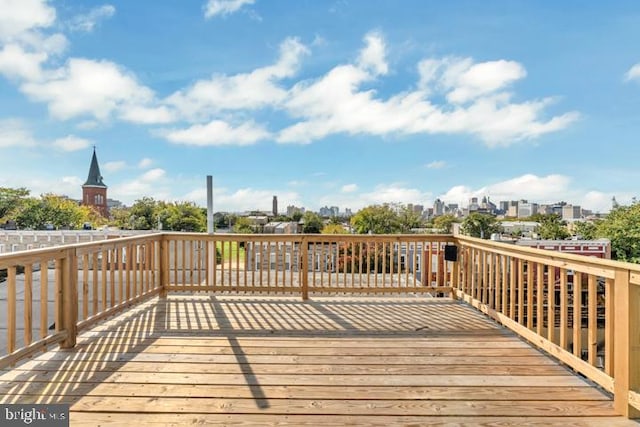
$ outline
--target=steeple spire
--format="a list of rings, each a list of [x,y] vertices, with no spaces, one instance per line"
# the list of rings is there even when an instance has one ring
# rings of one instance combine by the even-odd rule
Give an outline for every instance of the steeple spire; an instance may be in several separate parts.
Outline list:
[[[104,184],[102,175],[101,175],[97,159],[95,146],[94,145],[93,153],[88,176],[87,180],[83,186],[92,186],[106,188],[108,187]]]

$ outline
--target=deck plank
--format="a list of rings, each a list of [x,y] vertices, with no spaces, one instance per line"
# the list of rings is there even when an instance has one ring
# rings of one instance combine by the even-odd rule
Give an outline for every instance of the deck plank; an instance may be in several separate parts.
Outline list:
[[[245,426],[258,425],[442,425],[634,425],[615,414],[610,396],[468,306],[455,301],[424,298],[346,297],[316,298],[306,303],[291,297],[221,296],[171,296],[165,300],[153,299],[105,322],[80,336],[75,349],[46,352],[0,375],[0,403],[70,403],[72,425],[178,425],[204,423]]]

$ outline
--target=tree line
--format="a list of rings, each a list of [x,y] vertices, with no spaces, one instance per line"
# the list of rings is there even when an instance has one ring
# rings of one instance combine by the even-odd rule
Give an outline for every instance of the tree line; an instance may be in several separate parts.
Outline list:
[[[172,231],[206,232],[206,210],[191,202],[168,202],[146,197],[136,200],[131,207],[111,208],[110,218],[105,218],[89,206],[83,206],[68,198],[52,194],[44,194],[39,197],[31,196],[28,189],[0,187],[0,225],[12,220],[21,229],[67,228],[78,229],[88,222],[95,227],[106,225],[126,229],[145,230],[160,229]],[[298,212],[291,216],[282,215],[269,219],[273,221],[300,223],[300,232],[312,233],[336,234],[353,232],[359,234],[390,234],[415,232],[442,233],[451,233],[453,225],[459,221],[454,215],[446,214],[427,221],[409,206],[400,204],[370,205],[358,211],[350,218],[323,218],[313,212]],[[613,259],[640,263],[640,204],[634,201],[630,206],[617,206],[604,218],[589,222],[576,222],[573,226],[573,233],[585,239],[608,238],[611,242]],[[489,239],[492,234],[502,232],[500,222],[495,216],[472,212],[460,222],[460,232],[470,236]],[[558,214],[537,214],[525,219],[539,223],[536,232],[541,239],[565,239],[571,236],[567,224]],[[214,215],[216,229],[225,228],[236,233],[253,233],[262,231],[253,221],[244,216],[219,212]],[[520,233],[516,230],[513,234],[517,237]],[[254,215],[264,215],[255,211]]]

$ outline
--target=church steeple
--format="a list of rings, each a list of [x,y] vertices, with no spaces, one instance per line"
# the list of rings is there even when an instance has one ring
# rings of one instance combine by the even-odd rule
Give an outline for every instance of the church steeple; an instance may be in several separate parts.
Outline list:
[[[101,175],[97,159],[95,147],[94,146],[93,154],[90,166],[88,177],[86,181],[83,186],[89,186],[102,187],[106,188],[108,187],[104,184],[102,175]]]
[[[99,167],[95,147],[94,148],[90,165],[88,177],[86,181],[82,186],[83,197],[82,202],[83,205],[90,206],[96,209],[102,216],[107,217],[109,214],[107,202],[107,187],[104,183]]]

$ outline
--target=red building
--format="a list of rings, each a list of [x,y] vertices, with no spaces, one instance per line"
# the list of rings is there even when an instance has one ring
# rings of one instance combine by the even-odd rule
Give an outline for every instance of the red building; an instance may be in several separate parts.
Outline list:
[[[109,214],[107,204],[107,186],[104,184],[102,175],[101,175],[97,159],[95,147],[94,148],[87,181],[82,186],[83,195],[82,200],[83,205],[94,207],[102,216],[107,217]]]
[[[605,239],[593,240],[527,240],[521,239],[516,242],[516,245],[561,252],[607,259],[611,259],[611,246],[610,241]]]

